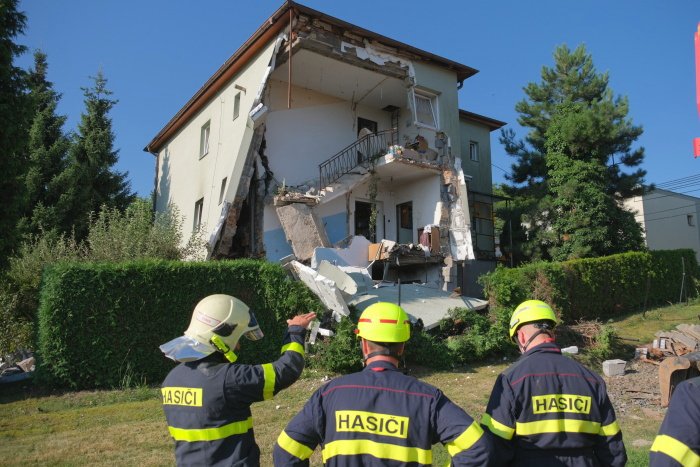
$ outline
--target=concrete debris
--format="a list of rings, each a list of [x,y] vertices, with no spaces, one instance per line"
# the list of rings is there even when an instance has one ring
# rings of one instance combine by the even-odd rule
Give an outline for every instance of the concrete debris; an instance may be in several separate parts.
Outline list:
[[[321,275],[315,270],[296,261],[289,263],[294,270],[296,275],[321,301],[325,305],[327,309],[331,310],[336,321],[340,321],[342,316],[349,316],[350,313],[346,303],[340,291],[336,286],[335,282]]]
[[[609,377],[614,376],[621,376],[625,374],[626,360],[615,359],[613,360],[608,360],[604,361],[602,366],[604,374]]]
[[[277,207],[276,211],[283,229],[288,240],[292,247],[294,255],[301,261],[306,261],[311,259],[315,248],[331,246],[324,227],[310,207],[304,204],[290,204],[285,206]]]
[[[574,355],[579,353],[579,348],[576,346],[571,346],[563,348],[561,350],[562,353],[573,354],[575,354]]]
[[[337,266],[351,266],[364,268],[368,266],[370,261],[368,260],[367,251],[371,244],[364,236],[353,236],[346,248],[316,248],[311,258],[311,267],[315,269],[319,267],[320,263],[325,260]]]
[[[31,378],[35,369],[35,360],[31,352],[25,351],[19,351],[12,355],[8,355],[2,362],[0,366],[0,384],[6,384],[25,380]]]

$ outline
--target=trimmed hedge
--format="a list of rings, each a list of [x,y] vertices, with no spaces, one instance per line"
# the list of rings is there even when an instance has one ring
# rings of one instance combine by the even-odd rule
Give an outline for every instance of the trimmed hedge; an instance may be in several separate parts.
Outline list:
[[[573,260],[562,262],[536,262],[515,269],[499,268],[480,279],[492,307],[507,309],[511,311],[524,300],[539,299],[550,303],[555,309],[563,322],[571,323],[583,319],[606,319],[615,315],[634,311],[650,306],[679,301],[683,269],[682,262],[685,261],[685,296],[697,296],[695,282],[700,276],[695,251],[688,249],[662,251],[632,252],[597,258]]]
[[[146,261],[123,263],[66,263],[51,265],[44,273],[38,320],[38,377],[41,382],[54,386],[73,388],[110,388],[123,386],[128,381],[150,384],[158,384],[175,364],[161,353],[158,346],[182,334],[189,324],[192,311],[197,302],[209,294],[224,293],[238,297],[254,310],[265,335],[263,340],[256,342],[243,340],[239,358],[241,362],[272,361],[278,357],[282,337],[286,329],[286,319],[303,312],[322,310],[320,303],[301,282],[291,281],[279,265],[257,260],[235,260],[202,262]]]

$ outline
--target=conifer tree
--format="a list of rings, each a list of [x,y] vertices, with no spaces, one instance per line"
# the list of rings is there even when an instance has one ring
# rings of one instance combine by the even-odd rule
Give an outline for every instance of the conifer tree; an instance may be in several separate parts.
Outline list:
[[[642,133],[642,127],[634,125],[628,117],[628,102],[626,98],[613,96],[607,73],[598,73],[584,45],[572,51],[564,45],[555,50],[553,67],[543,67],[541,83],[529,83],[524,89],[527,97],[515,105],[519,114],[518,123],[530,131],[524,140],[518,140],[513,130],[502,131],[500,140],[509,155],[517,159],[508,178],[514,184],[508,188],[508,194],[516,198],[519,205],[529,207],[522,217],[528,227],[528,245],[523,248],[534,258],[562,258],[603,255],[641,247],[641,229],[631,216],[621,208],[621,200],[640,191],[644,180],[645,171],[638,168],[644,157],[644,148],[633,149],[632,145]],[[584,192],[592,205],[575,205],[574,197],[583,202]],[[622,168],[637,168],[631,172],[624,172]],[[563,194],[569,194],[574,198],[567,199]],[[600,223],[609,226],[606,231]],[[613,224],[618,229],[609,230]],[[573,215],[577,220],[566,216]]]
[[[20,229],[25,236],[29,234],[37,235],[40,231],[61,233],[69,222],[58,218],[56,207],[63,189],[57,176],[65,170],[70,141],[62,129],[67,117],[56,114],[57,106],[61,96],[53,89],[53,85],[47,78],[47,56],[39,50],[34,53],[34,69],[29,72],[29,96],[33,115],[28,137],[28,157],[29,167],[25,178],[27,191],[27,210]]]
[[[87,234],[90,214],[99,212],[102,207],[115,208],[124,211],[134,198],[126,173],[116,171],[114,167],[118,160],[118,151],[113,148],[114,136],[109,112],[118,101],[111,99],[112,92],[107,89],[107,80],[101,71],[93,78],[94,84],[91,88],[83,88],[85,99],[85,110],[81,117],[77,133],[69,152],[68,167],[60,176],[60,183],[64,190],[58,204],[59,215],[63,219],[70,220],[72,226],[64,225],[62,230],[73,229],[78,240],[85,238]]]
[[[0,0],[0,267],[5,267],[9,256],[16,246],[19,238],[18,229],[18,222],[23,213],[25,204],[24,187],[24,178],[27,164],[25,150],[27,120],[26,73],[14,65],[14,59],[24,51],[24,47],[15,43],[15,38],[23,33],[26,21],[25,15],[17,10],[18,0]]]

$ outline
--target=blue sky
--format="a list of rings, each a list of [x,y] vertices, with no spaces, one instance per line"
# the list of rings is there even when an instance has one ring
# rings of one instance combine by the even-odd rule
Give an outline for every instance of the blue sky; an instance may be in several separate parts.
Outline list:
[[[659,183],[700,173],[700,159],[692,159],[692,139],[700,136],[700,121],[696,104],[693,34],[700,19],[699,0],[588,0],[584,1],[542,0],[527,2],[520,0],[434,0],[428,3],[409,0],[338,1],[306,0],[303,4],[356,25],[480,70],[478,74],[466,81],[459,95],[461,108],[507,122],[521,137],[526,134],[518,125],[514,105],[525,96],[522,89],[528,82],[539,81],[541,67],[553,63],[552,54],[556,46],[585,44],[599,71],[609,71],[612,91],[629,98],[631,119],[645,130],[637,145],[646,148],[645,168],[648,182]],[[69,119],[65,130],[74,130],[84,108],[81,87],[91,86],[90,78],[101,68],[118,103],[111,113],[120,159],[117,170],[128,171],[133,190],[145,197],[153,190],[154,158],[142,150],[149,141],[238,47],[283,3],[279,0],[238,1],[234,0],[140,0],[20,0],[20,8],[29,17],[25,34],[16,40],[31,50],[39,48],[48,55],[50,81],[63,96],[58,111]],[[492,133],[493,181],[500,182],[512,162],[498,142],[498,131]],[[27,69],[32,62],[30,52],[17,62]]]

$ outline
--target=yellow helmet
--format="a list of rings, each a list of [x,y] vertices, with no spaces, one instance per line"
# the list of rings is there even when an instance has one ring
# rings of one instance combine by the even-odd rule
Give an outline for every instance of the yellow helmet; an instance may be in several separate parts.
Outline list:
[[[509,326],[509,336],[514,342],[516,333],[518,328],[525,324],[546,321],[551,321],[555,326],[557,323],[557,318],[552,308],[545,302],[538,300],[527,300],[519,305],[512,314]]]
[[[357,335],[369,341],[384,343],[391,343],[406,342],[410,336],[410,321],[405,311],[398,305],[386,302],[377,302],[366,308],[361,315],[358,322]]]
[[[197,304],[193,312],[190,324],[184,335],[160,346],[166,356],[177,361],[184,362],[202,359],[218,350],[231,362],[235,362],[237,358],[234,352],[236,345],[241,337],[245,336],[251,340],[260,340],[263,335],[254,314],[244,302],[232,296],[223,294],[216,294],[205,297]]]

